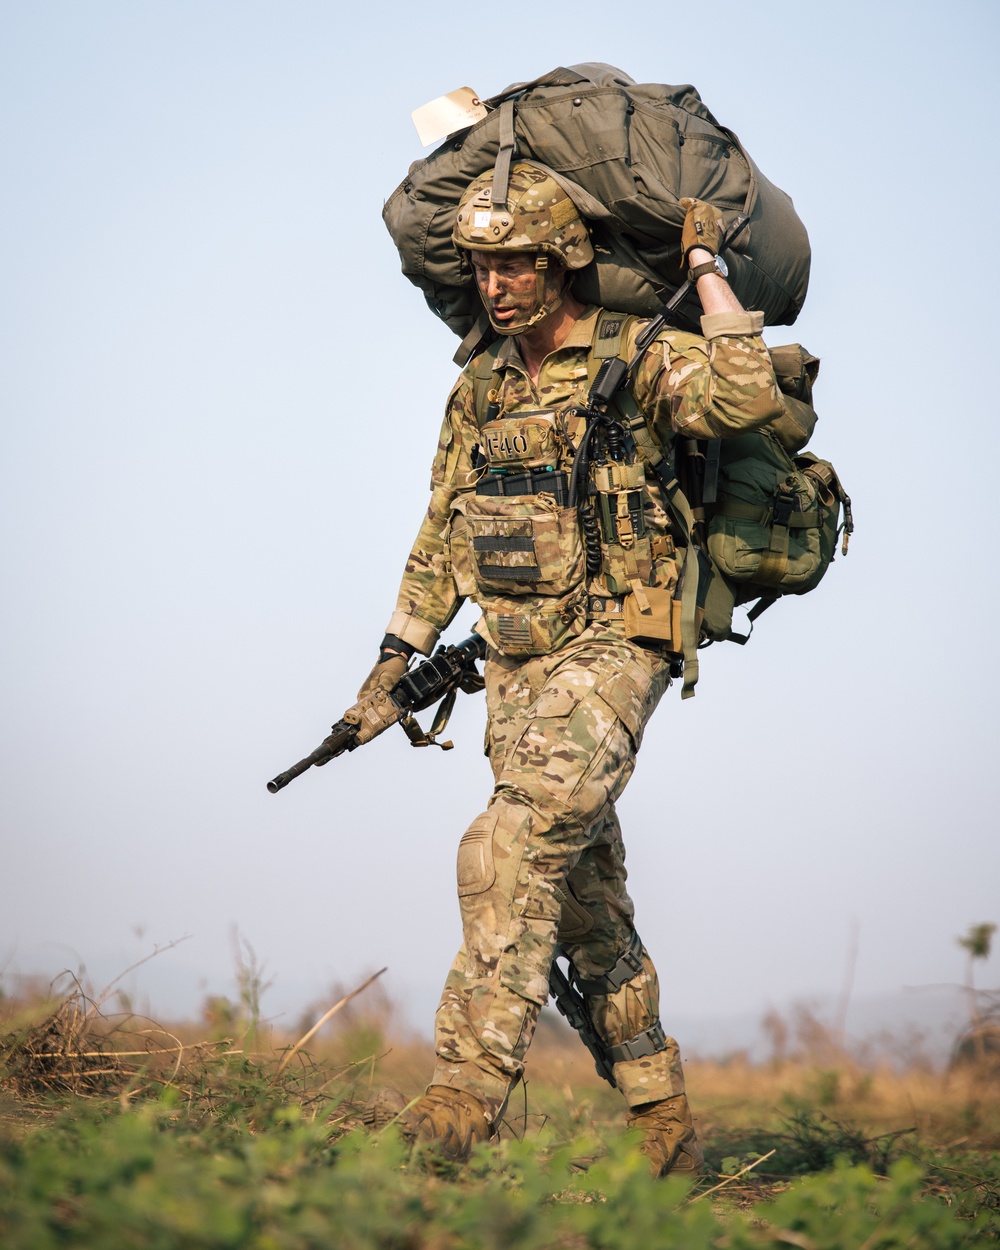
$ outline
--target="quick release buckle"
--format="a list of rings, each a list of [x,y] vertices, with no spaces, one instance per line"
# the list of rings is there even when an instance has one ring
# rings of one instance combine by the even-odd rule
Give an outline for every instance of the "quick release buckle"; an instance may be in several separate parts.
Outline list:
[[[606,996],[617,992],[623,984],[630,980],[643,969],[642,942],[634,929],[628,948],[619,958],[614,966],[600,977],[591,980],[575,977],[577,987],[585,996]]]
[[[773,510],[773,524],[788,527],[792,512],[800,511],[799,498],[793,491],[779,489],[776,495]]]
[[[623,1062],[656,1055],[667,1049],[667,1039],[661,1023],[657,1021],[654,1025],[618,1045],[608,1047],[608,1053],[613,1063]]]

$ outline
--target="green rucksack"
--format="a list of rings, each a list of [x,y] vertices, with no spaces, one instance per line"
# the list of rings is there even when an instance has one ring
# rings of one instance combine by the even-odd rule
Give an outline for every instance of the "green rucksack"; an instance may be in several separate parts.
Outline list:
[[[698,677],[698,649],[711,642],[728,641],[744,644],[750,637],[733,629],[733,608],[756,600],[747,617],[751,624],[780,597],[814,590],[834,559],[840,537],[844,555],[854,527],[850,501],[831,463],[805,451],[818,417],[812,405],[812,390],[820,361],[797,344],[769,349],[783,401],[783,415],[762,429],[732,438],[709,440],[676,439],[672,454],[667,456],[626,388],[618,391],[612,402],[622,423],[630,431],[640,457],[656,475],[684,545],[677,551],[682,567],[679,591],[684,665],[683,699],[692,696]],[[604,309],[595,326],[588,381],[591,387],[604,360],[615,355],[627,363],[625,348],[632,319]],[[496,349],[483,353],[477,362],[473,390],[478,423],[485,422]]]
[[[703,542],[718,582],[708,593],[703,631],[709,639],[745,642],[748,636],[732,631],[732,607],[757,599],[748,616],[751,623],[781,595],[807,593],[819,583],[834,558],[840,536],[844,555],[853,529],[851,503],[832,464],[804,450],[818,419],[810,401],[820,361],[796,344],[769,349],[786,412],[762,430],[704,445],[694,455],[703,457],[704,470],[700,485]]]
[[[617,402],[633,433],[639,452],[655,471],[677,522],[688,541],[681,596],[687,601],[683,636],[685,669],[682,697],[691,697],[698,678],[697,648],[717,640],[746,644],[755,620],[782,595],[807,593],[816,587],[833,561],[840,536],[844,556],[854,527],[850,501],[831,463],[805,451],[818,417],[812,405],[812,388],[821,362],[798,344],[769,349],[784,408],[782,416],[761,429],[735,437],[711,440],[677,439],[672,460],[668,460],[628,393],[619,391]],[[734,607],[755,601],[747,616],[751,630],[744,634],[733,629]],[[629,327],[622,325],[622,343]]]

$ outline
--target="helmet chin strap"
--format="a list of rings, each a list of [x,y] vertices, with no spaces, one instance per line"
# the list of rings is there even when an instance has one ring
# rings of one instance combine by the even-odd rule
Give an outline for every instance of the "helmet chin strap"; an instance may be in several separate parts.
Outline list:
[[[546,300],[546,283],[549,265],[549,257],[544,253],[539,252],[536,256],[535,263],[536,287],[536,311],[523,322],[498,324],[493,318],[491,310],[487,307],[487,313],[494,329],[502,335],[509,336],[518,334],[534,326],[559,308],[563,302],[565,283],[550,299]]]

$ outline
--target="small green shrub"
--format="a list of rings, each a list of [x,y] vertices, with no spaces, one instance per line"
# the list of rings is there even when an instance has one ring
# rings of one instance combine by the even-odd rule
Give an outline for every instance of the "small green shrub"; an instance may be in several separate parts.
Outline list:
[[[185,1114],[176,1094],[129,1109],[85,1103],[19,1140],[0,1137],[0,1242],[6,1250],[55,1250],[60,1247],[142,1250],[474,1250],[661,1250],[765,1250],[792,1245],[812,1250],[912,1247],[946,1250],[1000,1243],[1000,1222],[994,1209],[965,1210],[961,1219],[940,1199],[923,1194],[924,1172],[914,1161],[898,1160],[881,1179],[867,1166],[842,1160],[829,1171],[796,1182],[775,1200],[742,1213],[717,1207],[718,1194],[698,1199],[682,1181],[651,1181],[633,1134],[619,1136],[596,1163],[582,1171],[578,1160],[593,1156],[595,1143],[513,1142],[479,1149],[471,1165],[450,1178],[430,1175],[408,1160],[392,1130],[372,1139],[355,1132],[338,1136],[294,1107],[254,1109],[208,1126]]]

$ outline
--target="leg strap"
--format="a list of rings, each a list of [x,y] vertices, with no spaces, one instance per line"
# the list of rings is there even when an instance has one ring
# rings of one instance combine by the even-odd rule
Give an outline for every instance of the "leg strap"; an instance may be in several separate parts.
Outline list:
[[[623,984],[630,980],[643,969],[642,942],[634,929],[628,948],[611,969],[600,977],[593,980],[586,980],[574,973],[574,980],[579,991],[586,996],[607,996],[617,992]]]
[[[654,1025],[618,1045],[608,1047],[608,1054],[613,1064],[655,1055],[667,1049],[667,1039],[661,1024],[658,1020]]]

